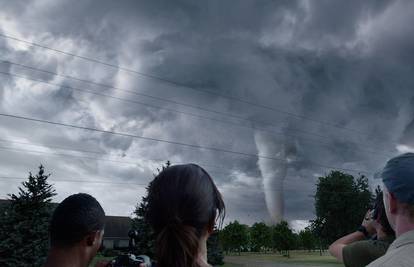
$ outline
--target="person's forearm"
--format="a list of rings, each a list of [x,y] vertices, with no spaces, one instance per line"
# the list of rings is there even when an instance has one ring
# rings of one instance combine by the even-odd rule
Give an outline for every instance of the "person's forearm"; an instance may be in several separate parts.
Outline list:
[[[341,238],[337,240],[329,246],[329,251],[332,256],[336,257],[339,261],[343,262],[342,249],[347,245],[357,241],[363,240],[365,239],[365,235],[361,232],[360,231],[356,231]]]
[[[362,240],[366,239],[365,235],[361,232],[360,231],[356,231],[354,232],[349,234],[337,240],[333,243],[331,245],[341,244],[346,245],[353,243],[353,242]]]

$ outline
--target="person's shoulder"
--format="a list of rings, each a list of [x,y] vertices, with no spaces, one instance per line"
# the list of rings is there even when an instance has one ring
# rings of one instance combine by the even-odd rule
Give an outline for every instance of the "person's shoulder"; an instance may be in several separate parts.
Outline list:
[[[364,240],[362,241],[358,241],[350,244],[344,247],[342,252],[343,260],[345,266],[365,266],[371,262],[385,254],[386,248],[381,246],[377,246],[376,242],[372,240]]]
[[[399,248],[390,250],[383,256],[374,261],[366,267],[410,267],[414,266],[414,257],[411,255],[414,255],[414,244],[410,244]]]

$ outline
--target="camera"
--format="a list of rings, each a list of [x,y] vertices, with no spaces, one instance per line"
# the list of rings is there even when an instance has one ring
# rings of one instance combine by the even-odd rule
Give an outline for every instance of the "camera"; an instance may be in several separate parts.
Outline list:
[[[151,267],[152,265],[150,258],[148,256],[144,255],[135,256],[133,253],[134,249],[135,251],[136,243],[137,239],[138,241],[138,232],[135,230],[131,229],[128,233],[129,241],[129,248],[128,252],[117,256],[109,263],[108,263],[107,267],[140,267],[140,264],[145,264],[145,267]]]
[[[149,258],[149,257],[143,255],[137,256],[133,254],[127,253],[129,254],[123,254],[118,256],[111,261],[107,266],[110,267],[140,267],[141,262],[142,263],[146,264],[147,267],[150,267],[151,265]]]

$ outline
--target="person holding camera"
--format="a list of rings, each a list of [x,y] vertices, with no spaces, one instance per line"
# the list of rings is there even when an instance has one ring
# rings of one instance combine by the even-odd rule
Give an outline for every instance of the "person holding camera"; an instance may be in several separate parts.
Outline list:
[[[393,241],[395,234],[387,219],[384,205],[382,193],[379,193],[376,198],[373,210],[369,210],[366,214],[358,230],[339,239],[330,245],[329,250],[330,254],[337,258],[339,261],[343,262],[346,267],[363,267],[385,254],[388,248]]]
[[[384,195],[383,198],[386,214],[391,226],[395,230],[397,239],[391,244],[385,255],[368,265],[368,267],[410,267],[414,266],[414,153],[407,153],[396,157],[388,161],[380,176],[382,178]]]

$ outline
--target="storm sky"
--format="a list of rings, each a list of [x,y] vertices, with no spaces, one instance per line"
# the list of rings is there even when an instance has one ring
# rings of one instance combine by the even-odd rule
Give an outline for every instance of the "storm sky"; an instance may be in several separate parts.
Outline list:
[[[259,154],[254,137],[257,132],[269,135],[266,139],[287,147],[287,174],[284,182],[285,218],[297,225],[302,221],[314,218],[313,197],[317,177],[334,169],[345,169],[352,175],[364,170],[374,186],[372,173],[380,169],[388,158],[400,153],[414,150],[414,34],[413,29],[414,1],[357,0],[283,1],[197,1],[185,0],[111,1],[107,0],[63,1],[59,0],[15,1],[0,0],[0,113],[9,114],[195,145],[251,154]],[[169,159],[173,164],[193,162],[203,166],[213,177],[224,197],[227,208],[226,222],[236,219],[248,224],[258,221],[269,221],[258,159],[254,157],[45,124],[0,116],[0,198],[17,191],[17,187],[29,171],[36,172],[39,163],[44,164],[58,193],[54,200],[59,201],[72,193],[85,192],[95,195],[109,215],[130,215],[145,191],[145,186],[162,163]],[[4,36],[12,37],[108,63],[102,64],[30,45]],[[261,155],[274,158],[278,155]]]

